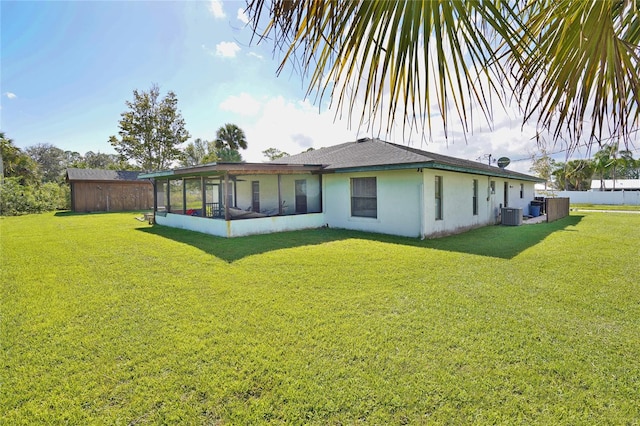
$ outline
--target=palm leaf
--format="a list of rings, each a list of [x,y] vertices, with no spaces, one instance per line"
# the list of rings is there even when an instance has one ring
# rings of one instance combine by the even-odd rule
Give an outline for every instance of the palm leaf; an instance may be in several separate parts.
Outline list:
[[[524,0],[520,1],[400,0],[359,1],[351,0],[270,0],[250,0],[247,11],[261,40],[272,38],[275,49],[285,52],[278,74],[289,64],[299,65],[303,75],[309,77],[308,96],[314,94],[321,99],[328,94],[339,115],[345,108],[350,118],[359,114],[359,126],[385,122],[387,134],[399,119],[405,129],[432,130],[432,109],[437,108],[446,131],[453,114],[468,132],[473,119],[473,109],[478,108],[490,124],[494,100],[505,104],[513,93],[524,110],[525,121],[537,119],[541,127],[549,129],[555,140],[569,138],[571,147],[575,147],[583,134],[583,122],[590,121],[588,134],[591,142],[611,133],[626,137],[638,126],[640,110],[639,44],[640,34],[639,0]],[[265,19],[269,21],[263,31],[257,30]]]

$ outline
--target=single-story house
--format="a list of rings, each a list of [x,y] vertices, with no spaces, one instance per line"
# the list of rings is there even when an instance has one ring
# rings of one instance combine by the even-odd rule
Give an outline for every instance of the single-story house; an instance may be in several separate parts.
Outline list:
[[[359,140],[286,157],[267,163],[213,163],[185,168],[141,174],[140,178],[151,179],[155,187],[154,210],[156,223],[226,237],[231,237],[326,226],[413,237],[432,237],[461,232],[469,229],[500,222],[501,207],[520,208],[526,212],[534,196],[534,184],[543,180],[532,176],[480,163],[428,152],[376,139],[363,138]]]
[[[119,171],[113,170],[68,168],[66,172],[66,182],[70,184],[71,194],[71,209],[75,212],[108,212],[134,210],[147,210],[152,208],[154,196],[153,186],[149,181],[137,179],[140,172],[134,171]]]

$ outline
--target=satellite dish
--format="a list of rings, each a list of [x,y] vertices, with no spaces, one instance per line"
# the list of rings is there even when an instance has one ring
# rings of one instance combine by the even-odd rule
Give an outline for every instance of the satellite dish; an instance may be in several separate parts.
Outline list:
[[[503,169],[507,167],[510,163],[510,159],[506,157],[500,157],[497,161],[498,168],[499,167]]]

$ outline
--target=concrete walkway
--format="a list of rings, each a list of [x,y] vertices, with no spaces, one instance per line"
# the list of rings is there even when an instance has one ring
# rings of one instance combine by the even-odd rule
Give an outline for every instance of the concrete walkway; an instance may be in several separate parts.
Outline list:
[[[535,224],[540,223],[547,222],[547,218],[546,214],[545,214],[535,217],[527,218],[523,219],[523,225]]]

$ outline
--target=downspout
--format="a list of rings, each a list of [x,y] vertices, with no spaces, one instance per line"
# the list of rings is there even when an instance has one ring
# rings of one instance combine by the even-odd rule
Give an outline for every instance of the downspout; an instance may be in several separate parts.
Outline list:
[[[156,179],[151,179],[151,181],[153,189],[153,221],[155,224],[156,220],[156,214],[158,206],[157,197],[157,183]]]
[[[201,187],[202,207],[202,212],[201,217],[207,217],[206,214],[206,192],[205,177],[201,175]]]
[[[420,236],[421,240],[424,240],[426,236],[425,234],[426,228],[425,207],[424,202],[425,199],[424,194],[424,179],[423,182],[419,184],[419,202],[420,232]]]

